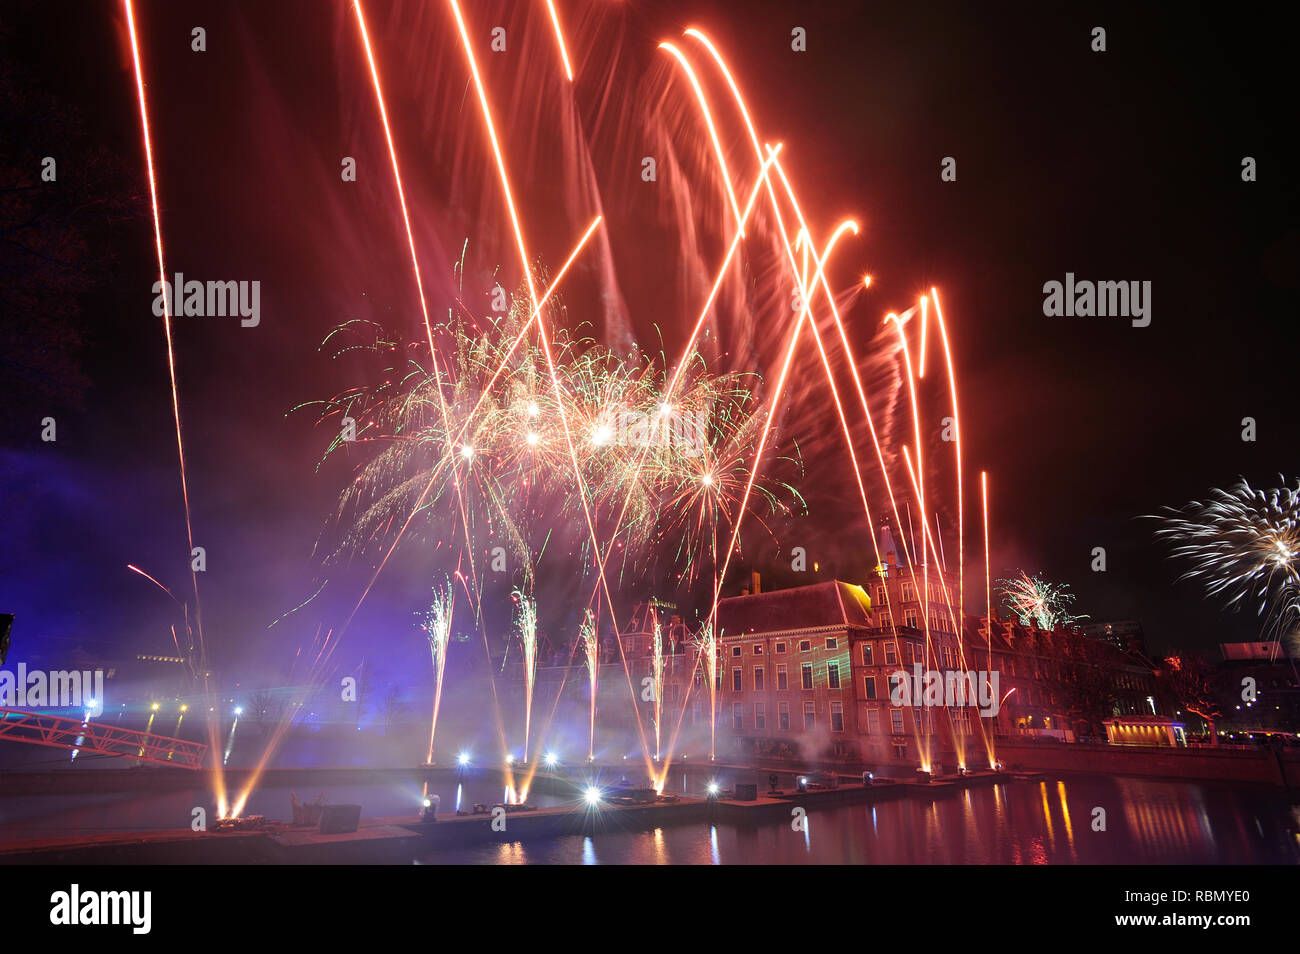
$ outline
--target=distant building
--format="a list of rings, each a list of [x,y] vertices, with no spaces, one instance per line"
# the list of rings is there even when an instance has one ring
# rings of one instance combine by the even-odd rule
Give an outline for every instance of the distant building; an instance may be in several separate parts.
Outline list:
[[[1280,641],[1220,643],[1221,655],[1225,661],[1233,662],[1251,660],[1266,660],[1270,662],[1275,662],[1285,657]]]
[[[1297,659],[1289,658],[1279,641],[1220,643],[1223,660],[1215,667],[1212,680],[1214,695],[1222,716],[1214,722],[1220,741],[1246,743],[1274,733],[1294,738],[1300,735],[1300,682],[1297,678]]]
[[[719,652],[719,739],[718,753],[764,757],[845,758],[874,763],[942,764],[949,769],[968,758],[978,763],[984,737],[1103,738],[1107,718],[1155,716],[1155,674],[1144,656],[1111,640],[1090,637],[1075,629],[1046,630],[967,614],[960,638],[954,621],[961,615],[957,578],[933,566],[910,566],[900,559],[887,529],[879,537],[882,561],[863,586],[839,580],[722,599],[718,604]],[[896,681],[931,672],[967,678],[966,686],[982,682],[987,700],[997,679],[996,717],[982,717],[975,697],[944,705],[893,705]],[[1140,626],[1121,633],[1140,642]]]
[[[721,730],[732,742],[723,752],[778,756],[833,754],[844,757],[859,757],[867,723],[854,673],[854,652],[872,627],[870,599],[863,588],[839,580],[777,591],[721,599],[718,604],[719,654],[719,718]]]
[[[1124,652],[1137,652],[1145,655],[1147,651],[1144,632],[1141,623],[1135,620],[1121,620],[1105,622],[1091,622],[1077,627],[1084,635],[1108,642]]]

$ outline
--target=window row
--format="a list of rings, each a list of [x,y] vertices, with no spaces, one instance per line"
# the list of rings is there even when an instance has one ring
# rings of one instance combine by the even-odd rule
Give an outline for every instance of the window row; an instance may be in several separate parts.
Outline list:
[[[844,732],[843,704],[839,702],[831,702],[829,708],[829,725],[831,732]],[[810,701],[802,703],[803,731],[811,731],[817,728],[818,721],[816,704]],[[757,701],[752,707],[752,729],[764,731],[767,727],[767,704]],[[779,702],[776,709],[777,729],[783,731],[789,731],[791,727],[791,717],[790,704],[786,702]],[[737,702],[732,705],[732,730],[739,732],[747,729],[745,716],[746,710],[745,704]]]
[[[826,665],[826,686],[830,689],[841,689],[840,663],[832,662]],[[800,665],[800,688],[806,690],[814,690],[814,664],[806,663]],[[751,674],[753,691],[758,692],[766,691],[765,667],[759,666],[753,669]],[[789,690],[789,677],[787,664],[776,664],[776,690]],[[738,692],[744,691],[744,669],[735,666],[732,670],[732,691]]]
[[[798,641],[798,652],[810,652],[813,648],[813,641],[808,639]],[[823,643],[825,649],[834,650],[838,648],[838,637],[825,637]],[[783,640],[774,642],[774,653],[779,654],[787,653],[788,642]],[[751,655],[765,655],[765,643],[756,643],[751,644]],[[732,645],[731,650],[732,657],[739,658],[744,654],[742,645]]]

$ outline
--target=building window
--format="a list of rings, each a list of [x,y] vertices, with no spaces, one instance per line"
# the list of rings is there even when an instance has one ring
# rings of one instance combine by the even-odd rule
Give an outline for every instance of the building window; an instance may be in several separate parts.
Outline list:
[[[830,689],[840,689],[839,667],[837,663],[830,663],[828,666],[828,685]]]
[[[886,588],[883,584],[876,587],[876,601],[882,605],[887,603],[887,597]]]
[[[736,667],[733,671],[733,691],[739,692],[742,691],[742,670]]]
[[[884,645],[885,661],[887,665],[895,665],[897,662],[896,648],[894,642],[886,642]]]
[[[764,651],[764,647],[762,643],[757,643],[753,645],[753,655],[762,655]]]
[[[813,672],[811,664],[803,664],[801,667],[801,673],[802,689],[810,691],[813,687]]]
[[[775,652],[779,654],[784,654],[787,650],[787,644],[783,641],[775,643]]]
[[[878,734],[880,730],[880,715],[879,710],[874,708],[867,711],[867,730],[869,734]]]
[[[801,640],[799,646],[799,650],[802,652],[806,652],[811,651],[811,640]]]
[[[838,702],[831,702],[830,709],[831,731],[842,732],[844,729],[844,724],[842,707],[842,703]]]
[[[788,682],[787,667],[784,663],[777,666],[777,689],[784,690],[788,689]]]
[[[786,731],[790,730],[790,716],[788,703],[782,702],[778,704],[778,725],[781,730]]]
[[[875,700],[877,697],[877,688],[876,677],[872,675],[865,676],[865,698],[869,700]]]
[[[763,730],[766,728],[765,704],[760,702],[755,704],[754,720],[756,729]]]
[[[732,729],[739,731],[743,729],[743,707],[741,703],[733,703],[732,712]]]
[[[889,675],[888,682],[891,704],[898,695],[896,688],[902,684],[904,677],[896,675]]]
[[[904,622],[905,626],[915,629],[918,628],[918,615],[915,609],[908,608],[904,613]]]
[[[882,613],[880,616],[880,628],[885,629],[889,629],[891,626],[891,617],[889,613]]]
[[[864,666],[873,666],[873,647],[871,643],[862,643],[862,661]]]
[[[838,642],[836,637],[828,637],[825,644],[825,648],[829,650],[837,649]]]
[[[742,654],[742,647],[739,645],[737,645],[732,647],[732,653],[733,657],[740,657]]]
[[[901,600],[904,602],[909,602],[915,600],[915,591],[913,585],[909,582],[903,582],[901,588]]]
[[[812,702],[805,702],[803,706],[803,723],[805,731],[810,731],[815,729],[815,704]]]
[[[754,690],[757,692],[761,692],[765,690],[764,681],[764,667],[757,667],[754,671]]]
[[[901,709],[891,709],[891,732],[896,735],[902,734],[903,730],[903,714]]]

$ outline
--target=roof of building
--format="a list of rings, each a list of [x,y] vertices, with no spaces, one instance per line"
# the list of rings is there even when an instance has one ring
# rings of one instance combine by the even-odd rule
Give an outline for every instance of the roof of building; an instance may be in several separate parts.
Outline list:
[[[837,580],[756,594],[725,598],[719,601],[717,616],[721,637],[802,630],[828,627],[869,628],[871,603],[863,587]]]

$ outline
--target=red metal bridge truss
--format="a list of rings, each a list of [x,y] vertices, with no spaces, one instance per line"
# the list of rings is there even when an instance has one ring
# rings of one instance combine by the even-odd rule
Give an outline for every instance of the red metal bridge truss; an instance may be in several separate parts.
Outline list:
[[[200,770],[207,748],[206,744],[152,734],[105,724],[23,710],[0,708],[0,741],[13,741],[96,754],[122,757],[147,763]]]

